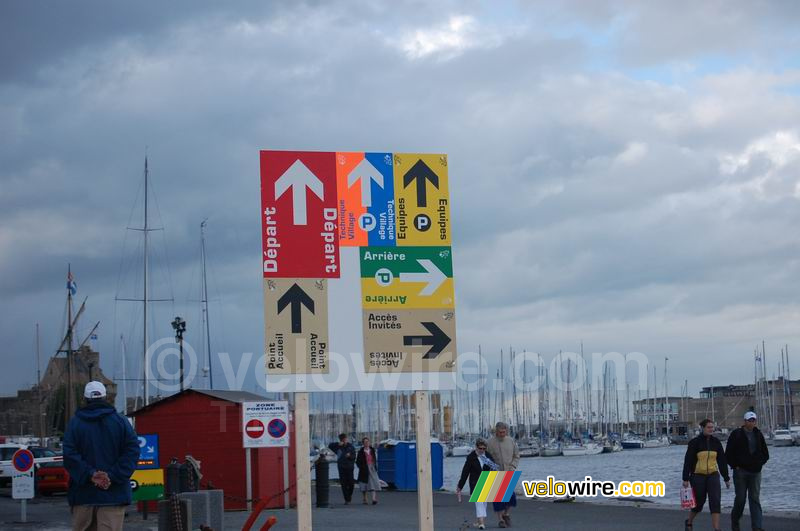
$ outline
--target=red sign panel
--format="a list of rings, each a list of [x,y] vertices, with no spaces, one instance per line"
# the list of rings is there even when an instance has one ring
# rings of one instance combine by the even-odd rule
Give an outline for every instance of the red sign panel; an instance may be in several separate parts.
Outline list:
[[[33,453],[26,449],[18,449],[14,454],[12,458],[12,464],[15,470],[19,472],[28,472],[34,464],[34,458]]]
[[[339,278],[338,216],[335,153],[324,152],[260,151],[262,214],[262,249],[263,277],[268,278]]]
[[[263,424],[260,420],[256,419],[252,419],[248,421],[245,427],[245,431],[248,436],[252,438],[260,438],[264,433],[265,429]]]

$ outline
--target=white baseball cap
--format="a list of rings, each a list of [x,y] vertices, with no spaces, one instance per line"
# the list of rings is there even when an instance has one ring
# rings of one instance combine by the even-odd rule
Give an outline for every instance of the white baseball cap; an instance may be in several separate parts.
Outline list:
[[[757,418],[756,414],[752,411],[749,411],[744,414],[744,420],[746,420],[757,419]]]
[[[101,382],[95,381],[91,381],[86,384],[84,392],[84,397],[92,399],[95,398],[102,398],[107,396],[106,387]]]

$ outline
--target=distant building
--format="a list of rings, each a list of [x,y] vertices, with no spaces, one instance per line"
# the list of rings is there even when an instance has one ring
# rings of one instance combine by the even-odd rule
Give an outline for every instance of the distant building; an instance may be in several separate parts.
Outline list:
[[[66,357],[51,357],[40,383],[28,389],[18,391],[16,396],[0,397],[0,435],[29,435],[45,437],[62,434],[65,427],[65,412],[67,392],[67,368]],[[99,353],[85,345],[73,352],[74,379],[73,387],[77,407],[81,406],[84,386],[91,380],[101,381],[107,387],[108,401],[113,404],[117,393],[116,384],[105,376],[100,368]]]
[[[786,380],[780,378],[766,382],[766,387],[770,403],[770,411],[766,410],[766,405],[758,407],[754,384],[703,387],[698,398],[668,396],[666,408],[664,397],[637,400],[633,402],[635,429],[642,433],[652,432],[654,417],[657,434],[666,433],[667,412],[669,413],[670,435],[693,435],[700,421],[706,418],[713,419],[718,427],[729,430],[740,426],[745,412],[755,410],[763,426],[771,416],[775,426],[786,426],[790,424],[800,422],[800,380]],[[791,399],[785,399],[788,393]]]

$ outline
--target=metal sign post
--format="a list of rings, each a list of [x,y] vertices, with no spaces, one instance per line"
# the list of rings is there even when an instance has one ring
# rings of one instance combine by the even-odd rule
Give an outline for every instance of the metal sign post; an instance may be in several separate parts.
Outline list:
[[[252,462],[251,457],[252,449],[248,447],[245,450],[246,476],[246,494],[247,502],[246,500],[247,511],[250,512],[252,511]]]

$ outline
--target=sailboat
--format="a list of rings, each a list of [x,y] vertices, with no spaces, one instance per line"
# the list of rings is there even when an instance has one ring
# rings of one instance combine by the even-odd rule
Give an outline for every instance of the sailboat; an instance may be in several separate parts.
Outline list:
[[[150,223],[149,206],[149,199],[152,192],[149,191],[149,176],[148,157],[145,156],[144,164],[143,203],[143,225],[139,227],[127,227],[128,230],[141,232],[143,240],[141,290],[142,288],[142,298],[128,297],[119,297],[119,284],[115,301],[124,302],[142,302],[142,351],[140,367],[141,383],[141,403],[139,392],[135,392],[134,409],[138,409],[142,405],[146,406],[150,403],[151,371],[147,370],[145,365],[148,360],[148,350],[150,346],[148,336],[148,312],[150,303],[157,302],[174,302],[174,298],[152,298],[151,293],[152,276],[150,274],[150,252],[149,247],[150,233],[163,230],[161,227],[153,228]],[[123,404],[123,410],[127,411],[127,404]],[[126,355],[124,348],[121,355]]]
[[[653,429],[651,436],[644,441],[644,448],[659,448],[669,446],[669,439],[665,436],[657,436],[657,425],[656,404],[657,400],[656,396],[657,382],[656,369],[653,367],[654,389],[652,407]],[[648,394],[649,396],[649,389]]]
[[[584,443],[584,447],[586,448],[586,455],[595,455],[599,454],[604,453],[604,445],[593,441],[590,442]]]

